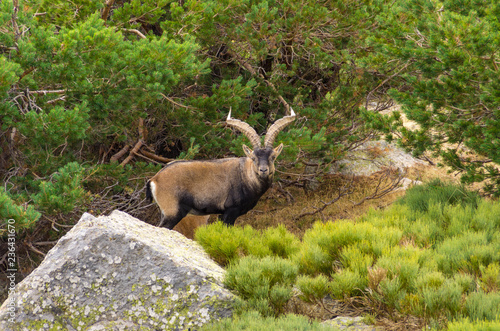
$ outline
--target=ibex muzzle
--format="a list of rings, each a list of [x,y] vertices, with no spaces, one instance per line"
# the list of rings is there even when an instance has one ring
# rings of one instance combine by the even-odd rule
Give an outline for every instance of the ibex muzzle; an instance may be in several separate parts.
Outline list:
[[[271,186],[275,170],[274,163],[283,148],[283,143],[273,149],[274,140],[280,131],[295,120],[296,115],[291,108],[291,114],[276,121],[269,129],[265,137],[264,147],[261,146],[260,138],[254,129],[245,122],[231,118],[231,111],[226,120],[227,124],[237,129],[248,137],[252,144],[253,150],[243,144],[243,149],[246,157],[222,159],[207,161],[174,161],[169,164],[148,181],[146,189],[146,195],[150,200],[154,199],[159,206],[162,214],[160,225],[171,229],[187,214],[201,215],[216,214],[221,214],[223,222],[233,225],[238,217],[246,213],[254,207],[260,198]]]

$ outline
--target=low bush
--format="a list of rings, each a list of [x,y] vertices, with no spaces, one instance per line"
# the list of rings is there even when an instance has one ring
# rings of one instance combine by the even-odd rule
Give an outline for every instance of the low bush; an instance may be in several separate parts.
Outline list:
[[[229,331],[252,330],[256,331],[265,330],[307,330],[311,331],[320,330],[325,330],[326,328],[317,322],[310,321],[307,317],[298,315],[290,314],[284,315],[277,318],[271,317],[262,317],[258,311],[249,311],[233,318],[227,318],[215,323],[204,325],[200,330],[209,331]]]
[[[475,192],[468,191],[464,186],[452,184],[444,182],[439,179],[435,179],[425,185],[416,186],[407,191],[404,197],[398,202],[407,205],[412,210],[420,212],[428,212],[431,203],[438,204],[442,206],[459,204],[463,206],[468,205],[476,208],[481,197]]]
[[[226,277],[224,283],[230,289],[234,290],[237,295],[243,300],[239,302],[240,310],[245,311],[250,309],[259,311],[264,316],[277,316],[283,313],[283,308],[292,295],[292,287],[295,282],[298,272],[298,267],[289,260],[276,257],[269,257],[260,258],[252,256],[247,256],[233,263],[228,267]]]
[[[195,238],[203,247],[208,254],[218,263],[224,266],[246,255],[252,255],[261,257],[271,255],[270,249],[264,245],[260,235],[258,235],[258,231],[249,226],[241,227],[230,227],[219,221],[209,226],[198,228],[195,234]]]
[[[11,197],[5,190],[3,186],[0,186],[0,216],[2,220],[0,227],[0,237],[5,235],[8,230],[8,224],[9,220],[14,220],[15,224],[15,230],[20,231],[31,228],[36,221],[40,218],[41,214],[35,210],[34,206],[25,204],[24,207],[15,203],[15,202]]]
[[[467,298],[465,304],[464,315],[474,321],[480,321],[482,320],[493,321],[500,318],[500,293],[496,292],[490,293],[486,293],[479,291],[470,294]]]
[[[233,255],[237,258],[225,258],[231,262],[225,283],[241,297],[240,305],[244,310],[253,309],[265,316],[277,316],[281,313],[294,285],[300,290],[299,299],[322,305],[325,297],[349,301],[353,297],[358,297],[371,307],[388,310],[390,315],[413,315],[430,325],[443,327],[448,321],[466,318],[475,321],[494,321],[500,314],[500,223],[499,219],[500,203],[496,201],[477,200],[475,195],[439,184],[433,182],[425,186],[433,190],[433,200],[418,192],[423,192],[421,187],[415,195],[426,200],[424,208],[412,197],[381,211],[371,211],[355,221],[316,222],[304,235],[300,241],[283,228],[269,229],[260,235],[256,230],[212,224],[197,233],[201,243],[214,258]],[[225,253],[225,245],[232,244],[231,254]]]
[[[447,331],[472,331],[470,330],[479,331],[489,331],[500,330],[500,320],[490,321],[472,321],[469,319],[463,319],[459,321],[450,322],[447,327]]]

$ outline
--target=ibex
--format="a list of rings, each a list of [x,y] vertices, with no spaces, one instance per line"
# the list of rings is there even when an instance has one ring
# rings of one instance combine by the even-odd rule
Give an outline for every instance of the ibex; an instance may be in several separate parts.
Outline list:
[[[202,216],[190,215],[186,215],[172,230],[176,231],[180,233],[189,239],[194,239],[195,230],[199,227],[208,224],[208,222],[210,215]]]
[[[150,201],[155,200],[161,211],[160,225],[171,229],[184,217],[188,214],[198,215],[221,214],[222,221],[227,224],[234,225],[236,219],[241,215],[245,214],[255,206],[260,198],[271,186],[275,170],[274,163],[283,148],[283,143],[273,149],[273,144],[276,137],[283,128],[294,121],[296,116],[291,108],[291,114],[276,121],[268,130],[262,147],[259,135],[250,125],[242,121],[231,118],[231,110],[226,120],[227,124],[235,128],[248,137],[252,145],[253,150],[243,144],[242,148],[247,157],[221,159],[206,161],[173,161],[168,164],[146,183],[146,196]]]

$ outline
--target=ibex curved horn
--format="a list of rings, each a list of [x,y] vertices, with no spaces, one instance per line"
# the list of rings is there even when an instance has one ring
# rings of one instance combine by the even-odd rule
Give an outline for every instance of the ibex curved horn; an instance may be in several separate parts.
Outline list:
[[[295,120],[296,116],[296,115],[291,107],[290,106],[291,114],[280,119],[275,122],[268,130],[265,137],[264,146],[266,148],[272,148],[273,146],[274,141],[279,132]]]
[[[230,109],[226,122],[229,125],[237,129],[247,137],[248,137],[252,145],[253,149],[256,149],[261,148],[261,144],[259,135],[257,133],[250,125],[240,120],[231,118],[231,109]]]

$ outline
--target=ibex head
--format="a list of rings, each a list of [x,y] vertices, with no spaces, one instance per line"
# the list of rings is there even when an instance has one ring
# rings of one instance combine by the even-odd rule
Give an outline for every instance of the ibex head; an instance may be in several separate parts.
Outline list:
[[[250,139],[253,150],[244,144],[242,147],[244,152],[248,158],[252,160],[252,170],[257,176],[259,178],[263,180],[272,179],[275,171],[274,162],[281,152],[283,148],[283,143],[273,149],[273,144],[276,137],[280,131],[295,120],[296,115],[291,107],[291,114],[276,121],[267,131],[264,142],[264,147],[262,147],[259,135],[256,132],[249,124],[239,120],[231,118],[231,109],[226,121],[227,124],[237,129]]]

